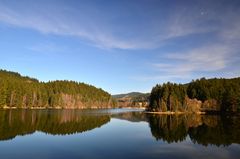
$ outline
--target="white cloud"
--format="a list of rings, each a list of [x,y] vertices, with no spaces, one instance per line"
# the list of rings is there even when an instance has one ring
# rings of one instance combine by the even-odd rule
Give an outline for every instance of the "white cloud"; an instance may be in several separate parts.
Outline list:
[[[52,34],[77,37],[100,48],[115,48],[126,49],[157,48],[166,43],[166,41],[176,38],[198,33],[204,33],[216,30],[216,26],[208,26],[210,25],[200,26],[206,22],[206,18],[202,18],[200,13],[194,14],[190,14],[195,10],[193,9],[188,10],[180,8],[173,11],[172,15],[167,19],[167,17],[162,17],[162,19],[156,18],[160,15],[153,15],[157,17],[152,21],[147,21],[147,28],[139,29],[139,25],[144,24],[141,22],[137,22],[130,27],[128,23],[119,21],[116,25],[113,19],[118,17],[108,15],[97,8],[85,6],[77,11],[73,8],[68,8],[59,4],[56,6],[49,5],[46,9],[46,6],[37,6],[33,7],[31,3],[29,7],[15,7],[8,5],[1,4],[0,9],[0,22],[6,23],[15,26],[33,29],[46,34]],[[129,33],[133,36],[128,36]]]
[[[94,6],[81,6],[77,9],[72,6],[61,5],[60,2],[53,5],[49,4],[40,4],[37,2],[34,6],[31,2],[27,8],[24,3],[21,7],[2,3],[0,6],[0,22],[14,26],[33,29],[45,34],[53,34],[67,36],[74,36],[79,38],[87,43],[97,47],[109,49],[113,48],[126,49],[149,49],[161,47],[175,38],[189,36],[187,35],[215,32],[215,36],[220,35],[220,38],[225,39],[239,39],[240,29],[239,18],[233,13],[229,11],[230,9],[223,13],[217,12],[206,6],[204,11],[197,5],[191,8],[186,8],[185,6],[174,8],[169,15],[148,15],[144,18],[136,21],[134,24],[129,24],[132,22],[117,21],[121,14],[115,17],[115,15],[109,15],[109,13]],[[139,25],[145,24],[141,21],[146,21],[146,28],[142,28]],[[155,16],[154,20],[150,20],[150,16]]]
[[[171,53],[167,52],[162,54],[157,58],[159,62],[155,62],[151,63],[152,74],[145,75],[137,77],[136,79],[145,81],[150,80],[155,81],[159,81],[159,80],[164,82],[169,81],[190,80],[194,78],[207,77],[234,77],[239,76],[240,62],[239,52],[240,48],[239,44],[240,36],[240,21],[239,16],[236,16],[236,12],[227,11],[223,14],[213,15],[217,13],[212,13],[200,14],[203,16],[208,16],[207,19],[209,22],[214,21],[218,26],[211,25],[205,28],[202,26],[201,17],[192,16],[188,14],[183,18],[177,18],[173,18],[173,24],[175,23],[177,25],[169,25],[171,31],[165,34],[169,33],[167,37],[175,37],[182,36],[195,33],[199,33],[214,32],[213,36],[215,36],[215,41],[210,41],[206,42],[200,46],[196,47],[189,46],[189,48],[177,51],[179,52]],[[193,26],[195,24],[200,26]],[[200,21],[197,20],[200,18]]]
[[[115,48],[126,49],[147,48],[152,47],[152,43],[148,42],[130,39],[126,40],[127,39],[121,39],[114,35],[113,36],[112,29],[98,21],[94,22],[94,20],[102,17],[94,17],[96,18],[91,20],[89,16],[89,20],[85,20],[86,17],[82,18],[78,18],[70,20],[69,16],[60,13],[56,13],[46,12],[42,10],[38,10],[34,11],[31,10],[23,12],[22,10],[14,11],[14,10],[2,5],[0,8],[0,21],[11,25],[16,26],[33,29],[45,34],[52,34],[68,36],[75,36],[93,43],[95,46],[103,48]],[[48,14],[48,16],[45,15]],[[76,15],[71,15],[74,16]]]
[[[182,72],[189,73],[192,71],[215,71],[220,70],[226,67],[228,60],[229,53],[233,52],[229,46],[222,45],[216,44],[218,45],[211,45],[198,48],[195,48],[189,51],[185,52],[176,53],[168,54],[167,57],[168,60],[177,60],[181,63],[176,65],[178,66],[175,66],[176,72]]]
[[[231,58],[236,56],[236,53],[234,53],[235,48],[230,45],[224,45],[216,44],[214,45],[210,45],[192,49],[184,52],[170,53],[163,55],[159,57],[160,62],[151,63],[150,66],[153,72],[152,74],[136,76],[131,79],[142,81],[157,81],[161,82],[172,81],[172,82],[177,81],[181,81],[190,80],[193,78],[199,78],[203,76],[208,77],[207,74],[215,75],[218,74],[222,77],[226,75],[228,77],[234,77],[239,75],[239,65],[233,68],[232,64],[234,60],[239,61],[239,58]],[[198,77],[194,77],[197,73]]]
[[[180,77],[192,74],[194,72],[198,72],[207,71],[205,72],[218,71],[223,69],[228,65],[229,59],[229,55],[232,51],[230,47],[222,45],[209,45],[211,46],[206,46],[198,48],[196,48],[186,52],[186,53],[182,52],[178,53],[172,53],[167,55],[166,59],[168,62],[169,67],[166,67],[158,66],[158,64],[154,64],[157,68],[159,71],[168,72],[171,74],[179,75]]]

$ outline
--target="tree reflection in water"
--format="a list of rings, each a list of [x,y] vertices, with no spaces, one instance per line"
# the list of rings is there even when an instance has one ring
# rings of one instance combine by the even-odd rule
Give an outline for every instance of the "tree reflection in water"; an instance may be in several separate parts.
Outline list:
[[[83,113],[79,111],[69,110],[2,110],[0,113],[0,140],[4,140],[11,139],[19,135],[24,135],[33,133],[36,131],[40,131],[44,132],[48,134],[57,135],[64,135],[85,132],[83,131],[88,131],[101,126],[105,124],[110,121],[110,116],[106,114],[97,114],[99,115],[88,113]]]
[[[235,116],[223,115],[196,115],[192,114],[178,115],[168,115],[146,114],[140,111],[134,112],[125,112],[121,111],[117,113],[113,113],[102,110],[79,111],[73,110],[0,110],[0,140],[6,140],[11,139],[19,135],[24,135],[33,133],[36,131],[40,131],[48,134],[57,135],[65,135],[85,132],[101,126],[109,122],[111,118],[115,118],[132,122],[148,122],[153,137],[157,140],[164,141],[168,143],[179,142],[186,140],[188,136],[193,143],[200,144],[205,146],[212,145],[220,146],[221,145],[227,146],[235,143],[240,144],[240,116],[234,115]]]
[[[225,115],[226,116],[212,115],[181,115],[149,115],[145,116],[148,118],[149,124],[152,134],[157,140],[161,140],[166,141],[169,143],[175,142],[179,142],[185,140],[188,135],[193,142],[207,146],[207,145],[211,144],[219,146],[222,145],[226,146],[235,143],[240,143],[240,116],[232,116],[232,117]]]

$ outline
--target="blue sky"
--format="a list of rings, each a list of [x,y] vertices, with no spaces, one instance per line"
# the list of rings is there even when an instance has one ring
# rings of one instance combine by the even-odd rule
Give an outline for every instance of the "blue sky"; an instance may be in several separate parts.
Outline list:
[[[209,78],[216,77],[235,77],[240,76],[240,0],[234,0],[141,0],[69,0],[43,0],[39,1],[31,0],[0,0],[0,68],[18,72],[22,74],[37,78],[42,81],[68,79],[88,83],[102,88],[112,94],[123,93],[134,91],[149,92],[155,84],[169,81],[180,83],[185,83],[197,78],[205,77]]]

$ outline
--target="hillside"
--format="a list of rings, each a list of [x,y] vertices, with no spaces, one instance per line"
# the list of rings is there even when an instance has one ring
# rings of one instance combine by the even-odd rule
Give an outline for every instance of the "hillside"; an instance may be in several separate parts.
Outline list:
[[[54,108],[103,108],[115,106],[114,105],[110,94],[99,88],[86,84],[73,81],[66,81],[68,80],[60,81],[40,82],[36,79],[28,77],[21,76],[19,73],[0,70],[0,108]]]
[[[135,92],[129,92],[131,93],[121,94],[112,95],[112,97],[117,98],[129,97],[133,98],[132,97],[140,96],[138,95],[142,95],[145,93]]]
[[[221,111],[222,112],[235,112],[240,110],[240,78],[226,79],[218,79],[216,78],[212,79],[208,79],[202,78],[191,82],[186,85],[182,84],[168,83],[161,85],[157,85],[152,89],[150,97],[150,102],[149,109],[150,111],[163,112],[169,111],[174,112],[198,112],[202,111],[207,112],[212,111],[217,112]]]
[[[117,102],[118,107],[146,107],[148,104],[149,95],[151,94],[147,93],[133,92],[132,92],[131,93],[123,94],[119,94],[111,96],[118,101]]]

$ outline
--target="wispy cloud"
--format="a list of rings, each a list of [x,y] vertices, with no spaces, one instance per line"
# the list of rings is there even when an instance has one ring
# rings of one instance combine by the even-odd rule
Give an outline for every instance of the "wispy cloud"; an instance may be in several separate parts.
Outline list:
[[[97,16],[92,19],[91,15],[87,15],[89,19],[86,22],[85,18],[77,18],[76,15],[71,15],[75,18],[71,18],[66,14],[62,14],[60,11],[65,12],[60,9],[61,7],[57,8],[58,12],[53,13],[48,11],[36,9],[35,11],[30,9],[24,11],[20,9],[16,11],[7,6],[1,5],[0,8],[0,22],[3,22],[15,26],[33,29],[45,34],[51,34],[67,36],[73,36],[81,38],[82,40],[86,40],[90,42],[94,45],[98,47],[105,48],[117,48],[124,49],[147,48],[152,46],[151,42],[147,42],[129,39],[121,39],[117,36],[112,33],[112,29],[105,25],[101,22],[97,21],[95,22],[96,19],[101,19],[102,18]]]
[[[230,22],[226,24],[225,29],[223,29],[220,33],[220,38],[225,40],[226,41],[233,43],[237,42],[239,45],[240,37],[240,18],[236,19],[234,19],[234,23],[232,22],[231,24]]]
[[[159,59],[162,62],[155,62],[150,64],[150,68],[152,69],[153,73],[149,75],[141,75],[132,79],[143,81],[158,81],[160,80],[164,82],[167,81],[191,80],[193,77],[198,78],[202,76],[208,76],[210,73],[210,77],[214,77],[218,75],[221,77],[227,76],[234,77],[239,75],[240,66],[238,65],[233,66],[233,63],[236,63],[240,61],[239,57],[237,52],[235,52],[236,48],[232,45],[220,44],[216,44],[214,45],[210,45],[192,49],[182,52],[170,53],[160,56]],[[195,77],[196,73],[199,76]]]
[[[165,44],[170,40],[175,38],[187,36],[193,34],[197,34],[211,32],[224,28],[216,23],[211,24],[212,21],[220,21],[220,18],[215,16],[209,11],[202,10],[198,7],[185,9],[185,7],[173,8],[171,15],[160,15],[160,13],[144,15],[146,18],[135,20],[135,24],[131,24],[131,22],[123,21],[126,20],[115,22],[119,19],[127,18],[129,16],[117,15],[112,16],[108,13],[95,6],[84,6],[77,10],[72,6],[67,6],[59,4],[46,6],[47,5],[39,4],[34,5],[30,2],[29,7],[14,6],[2,3],[0,6],[0,22],[6,23],[15,26],[33,29],[45,34],[52,34],[66,36],[74,36],[94,45],[101,48],[138,49],[143,49],[156,48]],[[222,36],[229,37],[235,34],[231,32],[225,32]],[[150,23],[145,28],[141,28],[141,26],[145,26],[146,23]],[[210,23],[207,26],[206,23]]]
[[[54,54],[64,52],[67,50],[70,50],[68,49],[64,46],[60,46],[55,44],[56,43],[48,42],[40,42],[42,43],[37,43],[31,46],[26,47],[26,49],[31,50],[31,51],[47,55],[50,53],[50,54]]]
[[[168,21],[165,23],[167,23],[165,29],[161,35],[162,35],[162,40],[172,39],[177,37],[181,37],[193,34],[208,33],[216,30],[220,27],[216,25],[206,25],[206,21],[207,22],[211,20],[216,18],[215,17],[213,18],[207,15],[202,15],[202,13],[201,11],[197,9],[192,9],[180,8],[177,10],[172,12],[175,12],[170,16]]]
[[[205,41],[195,46],[189,46],[186,48],[173,52],[166,52],[162,51],[156,59],[151,63],[147,62],[146,66],[153,71],[150,73],[136,76],[132,79],[144,81],[176,81],[184,81],[205,76],[208,77],[234,77],[239,76],[240,62],[240,48],[239,44],[240,40],[240,20],[239,16],[236,16],[237,11],[227,7],[224,13],[219,12],[217,13],[212,10],[207,10],[198,15],[194,13],[190,14],[190,12],[184,11],[171,20],[174,25],[169,25],[172,31],[166,32],[165,37],[170,37],[168,38],[185,36],[191,34],[212,33],[207,35]],[[181,18],[182,13],[188,14],[185,17]],[[194,41],[199,37],[196,35]],[[210,22],[209,26],[206,22]]]
[[[171,61],[172,61],[172,65],[170,65],[167,67],[162,67],[161,65],[155,64],[153,65],[155,66],[159,69],[163,71],[168,71],[166,70],[176,73],[182,73],[185,75],[190,73],[193,71],[217,71],[222,69],[226,67],[229,61],[229,57],[228,59],[229,53],[231,53],[232,52],[230,47],[222,45],[209,45],[211,46],[206,46],[198,48],[195,48],[189,51],[185,52],[175,53],[171,53],[166,55],[166,60]],[[174,64],[174,68],[172,68],[173,66]]]

